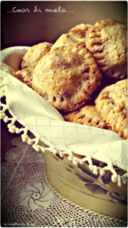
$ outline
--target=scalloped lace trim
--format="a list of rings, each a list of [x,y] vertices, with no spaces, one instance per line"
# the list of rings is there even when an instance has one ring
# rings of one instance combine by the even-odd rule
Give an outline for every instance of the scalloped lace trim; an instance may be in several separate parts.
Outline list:
[[[96,175],[99,174],[103,177],[106,171],[111,171],[112,175],[111,176],[111,181],[115,183],[120,187],[123,185],[121,184],[126,184],[127,182],[127,173],[122,176],[117,173],[112,163],[106,164],[106,166],[104,167],[99,167],[93,164],[93,162],[91,156],[86,156],[83,158],[77,158],[73,153],[73,152],[69,154],[67,151],[59,150],[52,144],[51,143],[44,140],[44,143],[41,141],[40,136],[36,136],[30,137],[29,134],[30,131],[29,130],[26,126],[18,121],[17,118],[12,115],[7,104],[5,104],[1,101],[0,107],[1,106],[0,116],[1,118],[7,125],[9,132],[19,134],[21,134],[21,137],[22,141],[27,143],[32,146],[35,151],[45,153],[43,152],[49,151],[55,154],[59,154],[60,157],[65,157],[63,156],[68,155],[67,158],[68,159],[75,165],[79,164],[83,164],[87,161],[89,165],[89,169],[93,172],[92,173]],[[16,126],[16,122],[20,124],[21,126],[20,128]],[[1,98],[5,96],[4,94],[4,90],[3,88],[3,93],[1,97]]]

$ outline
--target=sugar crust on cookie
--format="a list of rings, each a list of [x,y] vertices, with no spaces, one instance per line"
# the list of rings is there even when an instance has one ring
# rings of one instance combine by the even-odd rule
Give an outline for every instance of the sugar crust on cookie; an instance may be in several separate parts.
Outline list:
[[[87,125],[95,127],[103,128],[107,128],[107,126],[103,120],[102,120],[97,111],[94,105],[87,105],[83,107],[79,110],[68,114],[64,116],[64,119],[67,121],[76,123],[80,124]]]
[[[82,106],[86,101],[90,99],[91,95],[99,85],[101,80],[102,75],[101,74],[93,56],[89,53],[84,44],[71,44],[73,45],[59,47],[50,52],[41,59],[35,68],[33,73],[32,86],[35,91],[36,91],[47,100],[53,104],[57,109],[67,112],[68,111],[73,111]]]
[[[48,52],[50,51],[52,44],[47,42],[42,42],[44,43],[40,43],[33,46],[28,49],[28,50],[23,57],[23,60],[21,64],[22,68],[28,68],[33,69],[36,65],[39,60]]]
[[[89,28],[86,34],[86,46],[90,52],[92,52],[94,56],[100,67],[106,76],[116,78],[122,79],[126,77],[127,70],[126,63],[127,42],[126,30],[126,26],[123,24],[119,22],[109,19],[105,20],[102,20],[97,22]]]
[[[13,76],[14,76],[21,81],[26,84],[30,86],[31,85],[32,77],[32,73],[27,67],[26,69],[22,69],[17,71],[14,73],[13,72]]]
[[[127,96],[126,94],[128,90],[128,79],[123,79],[125,80],[121,80],[116,83],[106,87],[101,91],[95,102],[96,104],[96,108],[102,119],[110,126],[113,131],[117,132],[120,136],[124,138],[128,138],[128,130],[127,111],[128,109]]]
[[[75,43],[81,42],[85,42],[85,38],[86,34],[87,31],[90,26],[89,24],[81,24],[77,25],[72,28],[67,32],[69,33],[65,33],[60,36],[53,45],[52,48],[53,49],[57,47],[60,47],[65,45],[69,45]]]

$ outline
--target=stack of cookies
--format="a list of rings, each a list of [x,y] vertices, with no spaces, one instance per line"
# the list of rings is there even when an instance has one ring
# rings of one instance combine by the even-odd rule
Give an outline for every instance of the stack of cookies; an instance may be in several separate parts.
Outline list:
[[[15,76],[28,85],[45,99],[51,103],[54,107],[60,111],[66,121],[74,122],[78,124],[84,124],[107,129],[111,129],[116,132],[122,137],[126,139],[128,137],[127,128],[127,112],[126,101],[127,81],[126,77],[127,71],[126,50],[127,52],[126,31],[126,27],[122,23],[109,19],[99,21],[92,25],[84,24],[77,25],[64,34],[59,37],[54,44],[52,44],[45,42],[35,45],[28,50],[24,56],[21,65],[21,69],[15,72]]]

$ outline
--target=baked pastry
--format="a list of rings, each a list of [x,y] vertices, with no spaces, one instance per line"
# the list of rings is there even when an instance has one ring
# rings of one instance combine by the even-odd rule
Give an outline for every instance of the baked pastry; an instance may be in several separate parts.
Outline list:
[[[68,114],[64,116],[64,119],[67,121],[76,123],[81,124],[87,125],[100,128],[107,128],[107,126],[103,120],[102,120],[97,111],[94,105],[87,105],[83,107],[79,110]]]
[[[33,46],[28,49],[28,50],[23,57],[23,60],[21,64],[22,68],[28,68],[33,69],[39,60],[51,49],[52,44],[47,42],[42,42],[44,43],[40,43]]]
[[[81,42],[85,42],[85,36],[87,31],[90,26],[91,25],[85,24],[79,24],[81,25],[77,25],[71,29],[70,29],[68,33],[62,34],[53,45],[52,48],[53,49],[57,47],[60,47],[65,45],[69,45],[75,43]]]
[[[86,46],[90,52],[92,52],[96,60],[104,74],[105,75],[109,77],[120,79],[122,79],[126,77],[127,70],[126,63],[126,53],[127,49],[126,32],[126,27],[125,25],[113,20],[109,19],[105,20],[102,20],[97,22],[89,28],[86,34]]]
[[[73,111],[80,107],[88,100],[89,100],[92,94],[99,85],[101,80],[101,74],[97,65],[93,57],[86,48],[84,44],[79,43],[77,44],[72,44],[67,46],[63,46],[55,49],[51,51],[40,60],[36,66],[33,72],[32,79],[32,85],[33,89],[39,93],[43,97],[55,106],[59,110],[67,112],[68,111]]]
[[[128,128],[127,123],[128,125],[127,118],[127,105],[126,94],[128,87],[128,79],[125,79],[106,87],[101,91],[95,102],[96,104],[96,108],[102,119],[110,126],[113,131],[117,132],[120,136],[124,138],[128,138]]]
[[[15,72],[13,72],[13,76],[15,77],[24,83],[30,86],[31,86],[32,77],[32,73],[27,67],[26,69],[22,69]]]
[[[77,25],[70,29],[69,32],[75,34],[75,35],[80,37],[81,38],[85,38],[86,34],[88,30],[91,25],[82,23],[82,24]]]
[[[75,43],[81,42],[81,38],[78,37],[80,36],[77,36],[72,33],[64,33],[66,34],[62,34],[53,45],[51,49],[52,50],[56,48],[61,47],[67,45],[69,45]]]

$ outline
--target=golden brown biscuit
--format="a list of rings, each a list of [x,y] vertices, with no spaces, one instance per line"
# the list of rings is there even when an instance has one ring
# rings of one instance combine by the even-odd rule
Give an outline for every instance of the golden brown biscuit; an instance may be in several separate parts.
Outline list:
[[[75,43],[81,42],[85,42],[85,36],[88,29],[90,25],[86,24],[79,24],[81,25],[77,25],[71,29],[70,29],[68,33],[62,34],[53,45],[52,48],[53,49],[57,47],[59,47],[72,44]]]
[[[126,63],[126,54],[127,48],[126,33],[126,29],[125,25],[113,20],[109,19],[105,20],[102,20],[97,22],[89,28],[86,34],[86,46],[90,52],[92,52],[96,60],[104,74],[109,77],[120,79],[122,79],[126,77],[126,70],[127,72]]]
[[[85,38],[87,32],[90,26],[91,25],[87,24],[82,23],[82,24],[77,25],[70,29],[69,32],[74,34],[80,37],[81,38]]]
[[[39,93],[43,97],[54,105],[58,110],[67,111],[73,111],[79,107],[81,107],[86,101],[90,99],[91,95],[100,83],[101,79],[101,74],[93,56],[86,49],[84,44],[71,44],[73,45],[63,46],[55,49],[51,51],[40,60],[36,66],[33,73],[32,80],[32,85],[33,89]]]
[[[56,48],[69,45],[75,43],[81,42],[81,38],[78,37],[80,36],[77,36],[72,33],[64,33],[66,34],[62,34],[53,45],[51,49],[52,50]]]
[[[127,112],[127,103],[126,94],[128,87],[128,79],[124,79],[126,80],[122,80],[116,83],[106,87],[101,91],[95,102],[96,104],[96,108],[102,119],[110,126],[113,131],[117,132],[120,136],[124,138],[128,138],[128,131]]]
[[[30,86],[31,85],[32,77],[32,72],[27,68],[25,69],[19,70],[14,73],[13,72],[13,76],[14,76],[21,81]]]
[[[50,51],[52,44],[47,42],[42,42],[44,43],[40,43],[33,46],[29,48],[27,52],[25,54],[23,58],[22,65],[21,63],[22,68],[28,68],[33,69],[37,63],[46,53]]]
[[[83,107],[79,110],[71,113],[64,116],[64,119],[67,121],[76,123],[80,124],[87,125],[100,128],[107,128],[107,126],[103,120],[102,120],[97,111],[95,107],[96,106],[91,105],[87,105]]]

